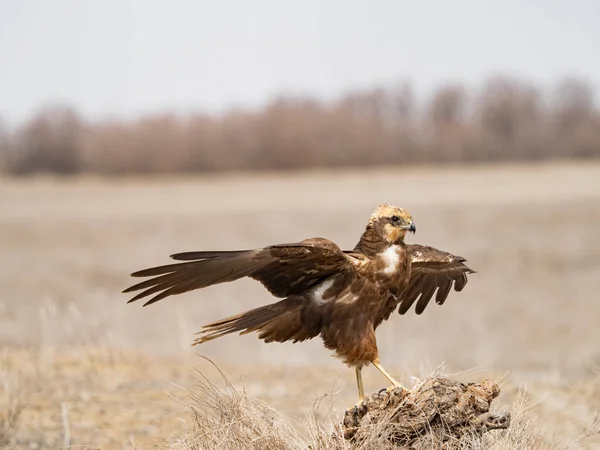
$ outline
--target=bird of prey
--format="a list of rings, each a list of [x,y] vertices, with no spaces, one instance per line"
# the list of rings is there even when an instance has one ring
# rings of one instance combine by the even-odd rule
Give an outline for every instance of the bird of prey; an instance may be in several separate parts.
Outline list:
[[[397,307],[399,314],[405,314],[414,303],[416,313],[421,315],[435,293],[435,302],[440,305],[444,303],[452,287],[460,292],[467,283],[467,275],[475,272],[464,264],[465,259],[427,246],[405,244],[406,232],[416,233],[416,227],[410,214],[404,209],[386,204],[377,207],[369,219],[365,230],[353,250],[344,252],[332,241],[322,238],[310,238],[297,243],[273,245],[253,250],[229,251],[198,251],[173,254],[172,258],[183,262],[151,268],[133,273],[133,277],[153,277],[128,288],[124,292],[142,291],[128,302],[150,297],[145,306],[170,296],[245,277],[256,279],[274,296],[282,300],[204,325],[193,344],[196,345],[235,332],[242,334],[257,332],[259,338],[267,342],[303,341],[320,336],[326,348],[330,349],[349,366],[355,368],[360,403],[365,399],[360,369],[371,363],[396,387],[403,387],[381,365],[378,355],[375,330]]]

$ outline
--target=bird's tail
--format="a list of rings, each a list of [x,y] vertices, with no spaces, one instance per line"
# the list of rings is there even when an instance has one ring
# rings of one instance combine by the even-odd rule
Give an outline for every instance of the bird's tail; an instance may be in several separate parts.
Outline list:
[[[215,339],[230,333],[238,332],[245,334],[259,330],[263,327],[268,324],[281,314],[281,311],[274,310],[273,305],[267,305],[217,321],[204,325],[201,331],[196,334],[201,335],[194,341],[193,345],[195,345]]]
[[[308,330],[301,322],[301,303],[294,298],[289,298],[279,302],[256,308],[240,314],[207,324],[201,330],[192,345],[200,344],[220,337],[230,333],[238,332],[242,335],[256,331],[259,332],[259,338],[267,342],[277,341],[282,342],[289,340],[299,341],[311,338],[318,334],[318,330]]]

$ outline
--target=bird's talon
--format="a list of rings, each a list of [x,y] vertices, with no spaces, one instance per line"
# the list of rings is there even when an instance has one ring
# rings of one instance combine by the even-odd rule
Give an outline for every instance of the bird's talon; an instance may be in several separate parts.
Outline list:
[[[395,389],[400,389],[400,393],[407,392],[408,392],[408,389],[401,385],[393,385],[385,389],[383,389],[379,392],[385,391],[388,394],[392,393],[397,390]]]
[[[346,414],[349,414],[353,416],[360,415],[361,410],[366,407],[364,400],[361,400],[358,402],[352,407],[346,410]]]

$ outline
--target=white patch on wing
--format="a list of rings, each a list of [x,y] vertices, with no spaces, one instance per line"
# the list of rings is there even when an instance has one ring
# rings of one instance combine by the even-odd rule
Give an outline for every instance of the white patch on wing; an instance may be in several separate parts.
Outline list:
[[[392,245],[387,249],[383,252],[382,257],[386,265],[384,269],[384,273],[389,274],[393,274],[398,271],[398,266],[400,261],[399,246],[397,245]]]
[[[320,304],[325,303],[323,296],[326,291],[333,285],[334,280],[333,278],[329,278],[318,285],[313,289],[312,294],[312,300]]]

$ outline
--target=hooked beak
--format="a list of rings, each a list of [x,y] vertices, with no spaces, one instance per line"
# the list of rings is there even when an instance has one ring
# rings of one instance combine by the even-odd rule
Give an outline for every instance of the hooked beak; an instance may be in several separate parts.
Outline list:
[[[405,229],[406,229],[410,232],[414,234],[416,233],[416,226],[413,221],[409,224],[401,227]]]

